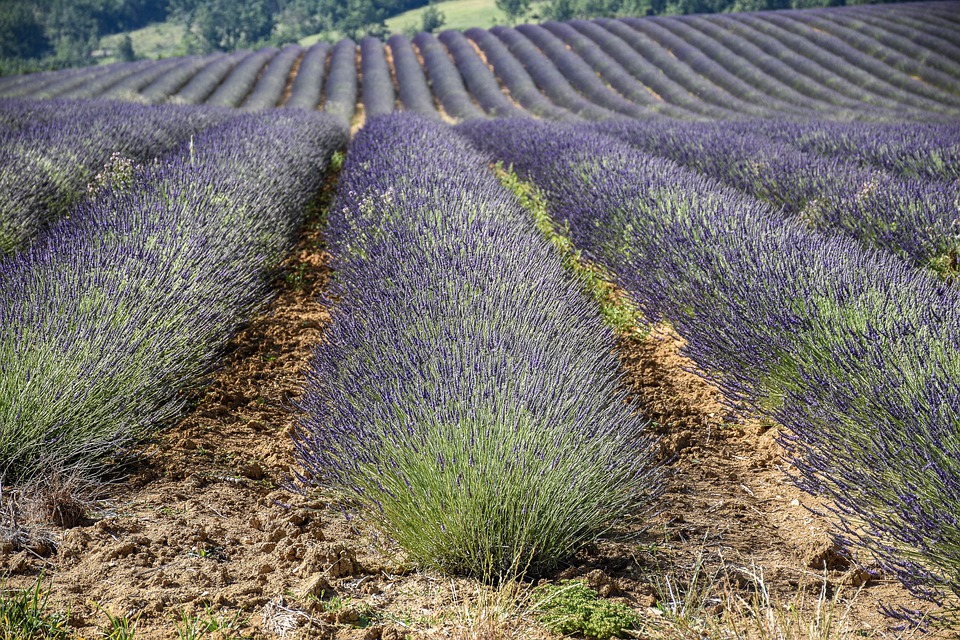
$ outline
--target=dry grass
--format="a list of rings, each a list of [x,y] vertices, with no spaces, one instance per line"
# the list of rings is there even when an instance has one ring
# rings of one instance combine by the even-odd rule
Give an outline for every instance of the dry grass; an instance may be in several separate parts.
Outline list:
[[[0,544],[17,549],[27,549],[39,555],[45,555],[56,546],[56,531],[74,527],[83,523],[92,512],[102,509],[105,489],[104,483],[75,474],[54,470],[37,476],[27,484],[13,488],[6,487],[0,484]]]
[[[854,587],[830,581],[828,573],[804,572],[792,593],[777,594],[766,581],[762,567],[721,564],[718,570],[708,571],[702,554],[690,570],[680,575],[668,572],[652,579],[659,595],[657,606],[648,610],[638,637],[678,640],[846,640],[868,638],[887,638],[918,639],[932,637],[917,628],[890,632],[878,629],[865,629],[854,623],[851,614],[864,587]]]

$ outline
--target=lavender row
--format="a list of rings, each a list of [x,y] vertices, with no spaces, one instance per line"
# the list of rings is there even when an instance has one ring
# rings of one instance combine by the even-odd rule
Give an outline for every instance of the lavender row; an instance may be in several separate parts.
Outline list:
[[[561,40],[546,29],[539,25],[519,25],[516,30],[542,51],[571,86],[596,105],[608,110],[612,114],[620,114],[641,118],[652,117],[657,114],[632,102],[608,87],[598,76],[597,71],[576,54],[569,50]]]
[[[523,117],[526,112],[510,100],[502,89],[495,76],[480,57],[471,42],[462,33],[455,31],[444,31],[439,38],[446,48],[453,60],[465,83],[466,88],[477,103],[488,115],[496,117],[504,116]]]
[[[404,111],[412,111],[421,115],[434,118],[439,116],[430,88],[427,83],[424,71],[416,57],[409,39],[401,34],[394,34],[388,41],[396,77],[398,97]]]
[[[949,20],[924,17],[908,6],[892,9],[874,8],[771,11],[722,15],[584,20],[442,33],[438,39],[423,32],[410,41],[391,37],[399,54],[391,61],[384,44],[366,37],[358,58],[354,41],[347,39],[335,44],[328,68],[326,44],[306,53],[296,44],[279,53],[274,49],[171,61],[143,61],[46,74],[27,79],[2,81],[0,95],[40,97],[104,97],[155,103],[163,100],[258,109],[283,105],[288,88],[292,107],[324,110],[352,121],[359,96],[370,116],[406,109],[429,114],[440,106],[450,119],[463,120],[484,116],[515,117],[525,111],[540,118],[600,120],[620,115],[643,119],[652,113],[687,119],[804,119],[818,116],[841,120],[902,121],[951,121],[960,116],[960,66],[952,54],[960,52],[960,25]],[[940,2],[927,8],[942,16],[956,3]]]
[[[765,125],[750,123],[702,123],[679,125],[672,123],[611,121],[596,125],[603,132],[636,146],[650,154],[661,155],[781,208],[787,215],[798,216],[811,227],[844,234],[868,246],[880,247],[923,267],[931,268],[947,276],[955,276],[960,268],[960,233],[956,220],[958,190],[955,184],[897,177],[876,169],[866,169],[853,162],[806,153],[754,132]]]
[[[462,78],[456,66],[452,63],[444,46],[431,34],[422,31],[414,37],[413,42],[423,59],[424,70],[438,102],[449,117],[459,120],[484,117],[484,112],[475,105],[466,89]]]
[[[914,42],[948,57],[960,55],[960,45],[955,32],[944,26],[933,7],[928,7],[921,9],[922,13],[916,13],[917,6],[911,6],[909,9],[894,17],[877,12],[866,12],[858,11],[851,14],[880,26],[884,29],[908,38]],[[956,71],[951,70],[946,72],[956,75]],[[941,9],[949,7],[944,3]]]
[[[204,101],[205,105],[224,107],[236,107],[240,106],[253,89],[262,69],[278,54],[278,50],[272,47],[268,47],[259,50],[243,59]]]
[[[960,462],[954,453],[960,449],[960,394],[957,383],[960,365],[960,292],[884,253],[867,250],[845,238],[823,236],[777,216],[771,207],[587,128],[525,121],[491,121],[462,124],[459,131],[544,189],[556,220],[569,223],[574,243],[617,273],[620,281],[653,321],[668,319],[687,342],[686,353],[735,401],[744,401],[787,428],[781,437],[801,474],[798,480],[803,489],[822,497],[839,518],[841,539],[864,549],[917,594],[938,601],[960,590]]]
[[[396,100],[390,69],[387,63],[384,45],[376,37],[368,36],[362,39],[360,45],[362,88],[361,94],[365,117],[388,114],[394,111]]]
[[[789,84],[793,84],[807,94],[846,107],[849,113],[862,108],[882,113],[886,110],[926,109],[937,106],[897,90],[882,80],[866,74],[856,77],[856,67],[837,63],[836,58],[824,53],[807,40],[748,15],[735,18],[689,21],[688,25],[722,38],[740,51],[752,51],[764,60],[767,68]],[[850,78],[864,82],[865,86],[852,82]]]
[[[412,559],[441,570],[495,579],[516,571],[537,572],[551,568],[641,506],[659,486],[651,466],[655,448],[635,407],[626,401],[610,332],[550,244],[535,229],[517,202],[486,169],[487,160],[442,124],[407,114],[371,119],[352,142],[329,219],[331,248],[337,273],[332,327],[310,360],[296,445],[304,472],[313,481],[333,486],[360,502]]]
[[[122,99],[135,100],[140,91],[174,69],[181,66],[189,66],[196,58],[187,57],[175,59],[158,60],[131,74],[126,76],[121,80],[104,89],[98,89],[94,95],[86,96],[109,99]]]
[[[238,65],[254,54],[248,51],[238,51],[215,60],[201,70],[185,84],[181,88],[170,100],[176,103],[201,104],[207,99]]]
[[[660,100],[688,111],[697,117],[730,118],[737,117],[735,112],[721,106],[703,101],[688,88],[676,80],[672,71],[673,64],[669,62],[669,56],[662,52],[659,56],[647,48],[633,48],[638,43],[625,41],[619,35],[631,35],[629,29],[621,25],[626,31],[622,33],[615,33],[603,26],[617,25],[617,21],[609,21],[602,26],[594,22],[575,20],[567,24],[592,41],[594,45],[608,55]],[[659,67],[657,63],[667,64],[667,68]]]
[[[517,30],[501,26],[495,26],[489,31],[502,41],[517,61],[521,63],[539,89],[556,105],[582,118],[593,120],[598,120],[616,116],[620,114],[600,106],[584,98],[571,86],[569,81],[556,67],[551,60],[540,51],[527,37]]]
[[[822,19],[805,13],[801,19],[789,11],[768,16],[758,16],[788,30],[802,36],[818,47],[837,57],[836,66],[847,64],[864,70],[896,86],[903,94],[920,96],[952,108],[951,114],[956,112],[957,99],[951,96],[952,91],[945,91],[941,88],[913,78],[908,74],[899,72],[890,65],[868,53],[871,49],[869,44],[855,42],[855,34],[848,32],[831,33],[831,19]]]
[[[284,98],[284,94],[287,87],[292,68],[304,53],[304,49],[297,45],[287,45],[263,68],[254,86],[242,103],[242,108],[253,110],[266,109],[278,106]]]
[[[310,110],[316,109],[321,101],[327,60],[330,49],[330,44],[320,42],[312,46],[305,52],[300,60],[298,68],[290,88],[290,95],[283,103],[283,107]]]
[[[841,34],[856,46],[862,46],[887,63],[910,75],[918,75],[928,82],[937,86],[954,84],[960,77],[955,60],[942,53],[943,46],[940,42],[928,40],[928,46],[919,43],[916,35],[906,37],[893,32],[885,27],[879,27],[860,17],[855,17],[846,12],[842,12],[834,18],[836,33]],[[857,37],[851,37],[851,32],[857,33]],[[957,48],[953,47],[954,54]]]
[[[657,51],[660,64],[670,64],[669,59],[664,57],[657,45],[679,61],[680,65],[686,65],[701,78],[688,74],[686,79],[677,78],[688,86],[696,88],[695,94],[701,97],[707,96],[715,104],[726,105],[731,102],[724,92],[736,100],[732,104],[747,114],[766,117],[774,113],[791,114],[817,110],[817,103],[770,78],[764,70],[758,69],[751,59],[743,59],[718,43],[708,38],[685,39],[675,34],[668,21],[641,20],[637,21],[623,20],[614,25],[623,37],[632,37],[633,41],[648,42],[645,48]],[[632,27],[638,34],[631,34],[624,26]],[[642,35],[643,40],[635,40]]]
[[[693,15],[689,20],[668,19],[653,21],[627,21],[630,25],[662,42],[668,42],[673,38],[692,44],[697,50],[709,54],[722,68],[750,81],[766,98],[765,103],[773,99],[786,106],[782,108],[788,111],[814,113],[826,110],[842,113],[851,108],[870,109],[870,104],[859,100],[853,100],[835,91],[828,86],[797,73],[796,66],[785,63],[782,58],[784,54],[781,47],[777,56],[770,56],[764,50],[736,32],[739,21],[731,18],[720,28],[710,21]],[[715,79],[723,75],[711,73],[709,77]]]
[[[738,17],[740,24],[768,37],[806,59],[798,64],[803,70],[808,70],[812,74],[820,74],[821,82],[855,94],[860,94],[877,96],[887,103],[895,106],[901,103],[914,101],[919,97],[911,96],[889,80],[889,73],[874,73],[857,65],[842,63],[835,54],[829,52],[810,39],[814,33],[800,35],[780,26],[773,20],[766,20],[761,16],[745,14]],[[833,80],[831,76],[836,76],[839,80]]]
[[[205,128],[223,121],[229,116],[229,112],[208,108],[147,107],[123,103],[8,100],[0,102],[0,121],[20,122],[4,134],[0,162],[0,255],[16,252],[30,243],[45,226],[63,215],[86,195],[86,186],[94,180],[98,171],[116,153],[139,162],[147,162],[170,150]]]
[[[756,124],[756,129],[771,138],[785,142],[802,151],[857,162],[864,166],[876,167],[905,178],[954,181],[960,179],[960,124],[890,124],[811,122],[807,123],[785,123],[765,122]]]
[[[95,473],[103,458],[118,456],[146,434],[179,415],[233,333],[270,297],[272,276],[291,245],[308,201],[315,196],[331,153],[345,142],[345,132],[324,116],[290,113],[265,117],[242,116],[207,131],[159,163],[144,168],[118,162],[99,190],[32,248],[0,264],[0,480],[6,483],[22,481],[51,469]]]
[[[347,123],[351,121],[355,112],[358,93],[357,68],[356,62],[357,50],[356,43],[348,38],[338,42],[332,49],[329,66],[329,70],[325,88],[325,99],[323,111],[338,118]]]
[[[627,71],[618,60],[608,53],[591,39],[568,24],[560,22],[546,22],[541,27],[558,38],[570,51],[575,53],[600,77],[627,100],[656,114],[684,119],[692,119],[696,117],[696,112],[683,108],[660,99],[651,88],[645,85]]]
[[[510,95],[511,99],[536,116],[554,119],[570,119],[575,115],[555,104],[542,93],[528,71],[509,51],[505,44],[489,31],[477,28],[465,30],[464,35],[474,42],[492,68],[498,80]],[[440,34],[443,41],[444,34]]]
[[[150,104],[154,104],[162,102],[174,95],[204,69],[211,65],[216,63],[228,54],[216,53],[208,56],[184,58],[179,59],[179,64],[139,91],[140,99]]]

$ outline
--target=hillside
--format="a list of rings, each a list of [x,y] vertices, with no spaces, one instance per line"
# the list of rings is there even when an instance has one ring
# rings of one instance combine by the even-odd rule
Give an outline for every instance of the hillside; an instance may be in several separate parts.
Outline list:
[[[665,116],[686,119],[802,118],[813,117],[846,120],[922,120],[955,118],[960,112],[960,77],[956,62],[960,50],[956,3],[942,2],[797,11],[585,21],[442,32],[439,36],[422,33],[410,40],[398,34],[385,43],[369,37],[359,44],[346,39],[332,45],[297,46],[156,61],[144,61],[2,79],[1,97],[56,98],[112,98],[147,103],[189,103],[253,109],[293,106],[335,113],[357,125],[366,117],[403,109],[454,122],[490,115],[530,115],[555,119]]]

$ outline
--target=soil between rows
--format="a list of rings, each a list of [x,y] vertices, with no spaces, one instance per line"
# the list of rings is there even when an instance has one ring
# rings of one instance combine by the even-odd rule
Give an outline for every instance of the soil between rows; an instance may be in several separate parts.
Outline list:
[[[238,615],[237,629],[253,637],[370,638],[480,638],[472,628],[471,595],[481,592],[476,583],[417,571],[368,524],[344,513],[332,495],[291,493],[286,487],[293,462],[291,407],[302,385],[302,371],[331,317],[318,298],[331,276],[320,230],[307,230],[288,264],[281,292],[268,309],[236,337],[223,366],[195,408],[144,451],[145,456],[127,480],[110,488],[108,498],[84,525],[52,532],[59,545],[54,553],[0,547],[0,575],[9,573],[8,586],[27,586],[42,574],[51,589],[51,606],[70,611],[71,623],[93,638],[111,615],[139,616],[137,639],[171,638],[184,616],[206,616],[207,609],[226,622]],[[692,364],[680,354],[682,340],[663,329],[642,340],[621,340],[618,348],[630,387],[657,422],[671,471],[666,491],[642,530],[629,542],[605,541],[583,552],[555,578],[587,577],[592,586],[635,607],[656,627],[655,604],[668,610],[703,584],[712,593],[703,598],[703,612],[719,616],[730,603],[722,591],[749,600],[762,583],[776,607],[815,601],[825,583],[829,598],[839,589],[837,618],[845,612],[844,629],[857,637],[899,637],[891,622],[877,612],[880,605],[924,608],[892,579],[872,578],[860,589],[864,574],[830,546],[830,523],[809,510],[821,506],[789,484],[783,452],[775,440],[776,428],[723,406],[718,390],[690,371]],[[552,637],[526,617],[511,622],[516,638]]]

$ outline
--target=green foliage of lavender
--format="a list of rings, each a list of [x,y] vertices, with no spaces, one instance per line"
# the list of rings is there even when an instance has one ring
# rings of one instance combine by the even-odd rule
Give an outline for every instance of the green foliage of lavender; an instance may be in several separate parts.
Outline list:
[[[0,264],[0,481],[21,482],[49,467],[94,471],[105,457],[122,455],[127,447],[180,413],[216,362],[217,355],[234,331],[271,296],[271,279],[302,220],[307,203],[315,196],[330,155],[345,142],[345,131],[329,118],[293,111],[279,115],[238,117],[211,129],[158,163],[129,173],[102,188],[26,250]]]
[[[602,324],[596,306],[580,293],[581,284],[563,268],[562,258],[534,227],[518,203],[486,169],[487,161],[443,125],[411,116],[389,116],[370,120],[353,141],[330,215],[331,250],[336,257],[337,283],[333,326],[311,360],[296,448],[307,478],[340,489],[363,505],[370,516],[420,565],[491,580],[550,569],[628,517],[638,515],[660,484],[652,463],[656,449],[636,408],[627,401],[612,348],[612,335]]]
[[[544,189],[556,218],[569,222],[574,242],[613,270],[650,319],[668,319],[688,342],[686,353],[735,400],[744,400],[787,428],[782,438],[802,476],[796,479],[805,490],[823,496],[842,522],[845,540],[863,547],[918,595],[940,602],[960,594],[960,397],[960,294],[952,287],[888,254],[868,250],[845,238],[824,236],[778,216],[770,207],[712,181],[583,128],[524,121],[461,124],[460,131]]]

